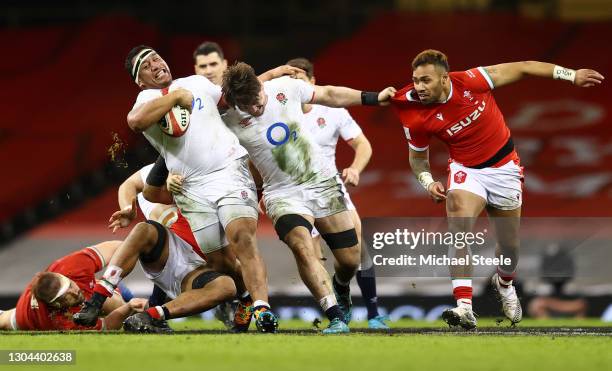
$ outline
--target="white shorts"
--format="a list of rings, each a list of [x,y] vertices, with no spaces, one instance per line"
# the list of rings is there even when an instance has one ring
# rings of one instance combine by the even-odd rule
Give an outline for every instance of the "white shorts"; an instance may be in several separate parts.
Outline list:
[[[522,206],[522,200],[523,168],[513,160],[511,160],[505,164],[496,168],[491,167],[480,169],[469,168],[453,162],[450,163],[449,168],[448,191],[459,189],[468,191],[481,197],[486,201],[487,205],[500,210],[513,210]]]
[[[246,217],[258,220],[258,205],[255,185],[248,168],[248,158],[244,157],[235,161],[226,168],[212,173],[207,176],[208,189],[197,201],[192,197],[184,194],[174,195],[175,201],[182,214],[187,220],[198,244],[205,254],[219,249],[228,245],[224,231],[228,224],[235,219]]]
[[[313,185],[279,189],[268,192],[264,191],[264,198],[267,215],[273,220],[274,225],[282,215],[295,214],[308,215],[317,219],[333,215],[347,210],[345,199],[343,195],[341,187],[335,178],[331,178]]]
[[[186,275],[198,268],[204,266],[206,263],[199,255],[194,252],[192,246],[183,240],[167,228],[168,247],[169,251],[167,261],[163,269],[159,272],[150,272],[141,264],[146,277],[155,283],[158,287],[164,291],[169,298],[173,299],[181,294],[181,284]]]
[[[340,176],[338,175],[336,179],[338,183],[341,187],[346,205],[347,210],[352,211],[356,211],[356,208],[352,201],[345,185]],[[314,225],[311,233],[312,237],[316,237],[320,235],[320,234]]]

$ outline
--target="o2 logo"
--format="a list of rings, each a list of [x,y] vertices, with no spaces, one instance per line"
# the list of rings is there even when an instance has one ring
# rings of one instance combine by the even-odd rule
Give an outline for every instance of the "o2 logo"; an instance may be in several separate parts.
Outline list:
[[[282,122],[277,122],[269,127],[267,131],[267,139],[269,143],[275,146],[280,146],[288,142],[292,137],[295,142],[297,139],[297,131],[291,130],[289,126]],[[275,135],[273,136],[273,131]]]

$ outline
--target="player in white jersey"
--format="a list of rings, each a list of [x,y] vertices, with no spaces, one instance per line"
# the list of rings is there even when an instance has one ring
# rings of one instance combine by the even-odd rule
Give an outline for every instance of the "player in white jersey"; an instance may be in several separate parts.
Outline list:
[[[220,89],[202,76],[193,76],[173,81],[168,65],[151,47],[139,46],[131,50],[126,60],[126,68],[135,82],[142,90],[128,116],[128,125],[135,131],[142,133],[160,154],[167,170],[184,175],[183,192],[174,196],[174,201],[189,223],[198,245],[206,255],[210,264],[214,269],[231,275],[235,280],[240,281],[241,271],[245,278],[245,285],[255,300],[253,304],[257,328],[263,332],[275,332],[279,323],[268,305],[267,276],[265,266],[256,245],[257,199],[254,183],[248,169],[246,151],[222,122],[217,107],[221,99]],[[157,123],[176,104],[191,110],[190,125],[184,135],[177,137],[165,135]],[[105,273],[101,282],[107,292],[121,280],[124,271],[113,261]],[[96,308],[105,298],[94,295],[87,305]],[[172,203],[171,196],[164,200],[150,199],[155,202]],[[232,255],[234,251],[241,264],[241,270]],[[171,84],[175,90],[169,92]]]
[[[330,166],[320,154],[320,150],[311,133],[304,125],[303,103],[318,103],[337,107],[361,104],[377,105],[388,100],[394,93],[394,88],[388,88],[379,93],[363,92],[348,88],[310,85],[300,80],[284,77],[261,83],[250,66],[244,63],[238,63],[227,69],[223,79],[223,93],[231,108],[223,115],[223,119],[248,151],[252,161],[263,179],[263,191],[266,209],[273,222],[279,238],[287,244],[293,252],[301,277],[330,320],[330,325],[323,333],[340,333],[349,331],[347,324],[350,318],[350,299],[349,284],[359,264],[359,245],[353,222],[347,210],[340,186],[335,179],[335,166]],[[328,274],[315,254],[311,233],[313,222],[331,248],[344,250],[347,264],[338,267],[333,283],[337,298],[331,290],[332,284]]]
[[[321,105],[303,104],[303,109],[306,126],[310,128],[325,160],[334,167],[336,173],[340,174],[337,178],[343,192],[346,204],[354,223],[361,249],[361,263],[356,274],[356,279],[362,293],[362,297],[367,309],[368,327],[372,329],[389,329],[388,325],[384,322],[387,318],[378,312],[375,271],[372,261],[362,243],[361,220],[346,188],[345,184],[351,186],[358,186],[360,175],[367,165],[372,155],[372,147],[360,127],[345,108],[334,108]],[[336,167],[336,148],[339,137],[347,142],[355,152],[353,161],[349,167],[345,168],[339,173]],[[315,85],[314,66],[310,61],[304,58],[296,58],[287,62],[288,65],[302,69],[305,73],[299,73],[296,77],[310,84]],[[320,251],[321,236],[314,227],[312,233],[316,250]],[[335,265],[343,263],[344,255],[338,253],[343,250],[331,250],[336,260]]]

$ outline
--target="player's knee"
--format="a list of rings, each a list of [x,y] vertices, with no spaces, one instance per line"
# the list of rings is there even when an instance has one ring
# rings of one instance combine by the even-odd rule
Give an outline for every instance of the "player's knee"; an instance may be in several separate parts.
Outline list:
[[[227,235],[230,244],[234,246],[236,253],[246,253],[254,249],[256,245],[256,239],[255,232],[248,229],[241,229],[233,233],[231,236]]]
[[[192,289],[201,289],[205,287],[209,289],[218,300],[229,300],[235,297],[237,290],[234,281],[228,276],[212,270],[203,272],[192,281]]]
[[[452,213],[456,213],[462,211],[465,207],[465,200],[464,200],[454,192],[450,192],[447,194],[446,205],[447,212]]]
[[[288,214],[280,217],[277,221],[274,226],[280,240],[289,243],[288,239],[293,239],[296,234],[301,235],[307,232],[301,229],[296,231],[297,227],[302,227],[306,229],[309,237],[312,231],[313,227],[311,223],[306,219],[300,215],[296,214]]]
[[[167,240],[167,229],[160,224],[150,220],[146,222],[141,222],[137,224],[133,231],[137,233],[136,237],[141,238],[142,243],[140,245],[140,260],[144,263],[152,263],[157,261],[161,256]]]

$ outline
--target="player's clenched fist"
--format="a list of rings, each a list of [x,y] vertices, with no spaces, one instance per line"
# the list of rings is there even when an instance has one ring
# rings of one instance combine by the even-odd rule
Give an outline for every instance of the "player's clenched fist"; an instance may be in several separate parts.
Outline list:
[[[172,94],[176,94],[175,95],[176,104],[181,106],[182,107],[188,109],[191,113],[194,98],[192,93],[189,90],[181,88],[177,88],[177,89],[172,91]]]
[[[378,99],[379,105],[384,106],[388,105],[390,103],[390,99],[396,94],[396,89],[393,87],[387,87],[378,94]]]

